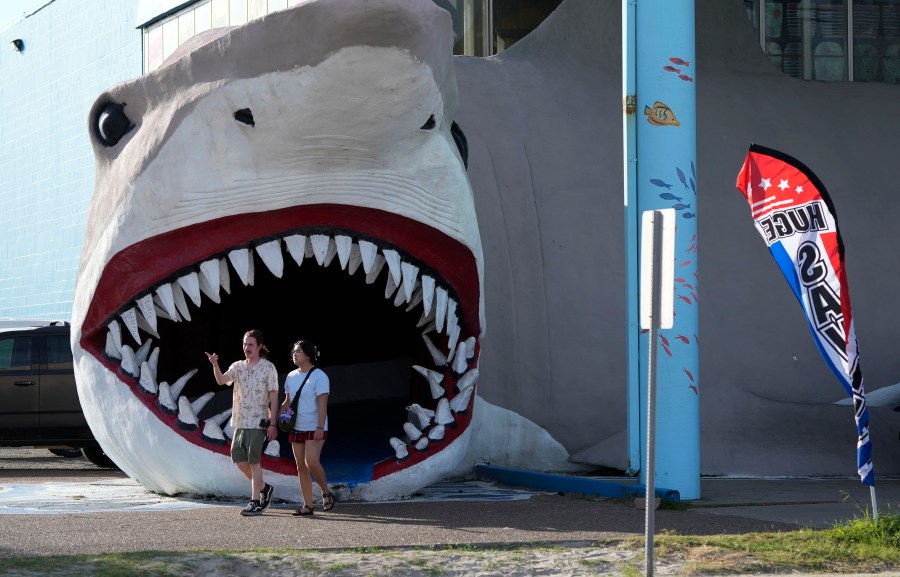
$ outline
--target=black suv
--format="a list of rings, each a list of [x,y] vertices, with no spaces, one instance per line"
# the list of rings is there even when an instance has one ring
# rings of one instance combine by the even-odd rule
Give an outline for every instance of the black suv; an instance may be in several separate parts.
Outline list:
[[[96,442],[82,412],[76,388],[70,344],[70,324],[63,321],[0,321],[0,446],[23,446],[46,447],[58,455],[69,456],[77,455],[79,450],[90,462],[103,467],[116,467]]]

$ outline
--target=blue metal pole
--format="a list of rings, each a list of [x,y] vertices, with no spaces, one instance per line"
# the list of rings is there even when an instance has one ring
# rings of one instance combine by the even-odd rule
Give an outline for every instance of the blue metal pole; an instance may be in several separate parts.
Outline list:
[[[639,313],[638,240],[639,236],[637,198],[636,96],[635,37],[635,0],[622,0],[623,120],[624,193],[626,244],[626,291],[627,297],[626,316],[626,339],[628,355],[626,375],[627,381],[627,408],[628,464],[626,475],[636,476],[642,467],[642,432],[640,411],[641,407],[639,391],[640,384],[639,331]]]
[[[699,346],[698,327],[699,286],[697,270],[697,214],[695,50],[694,37],[695,1],[641,0],[635,7],[636,133],[637,168],[636,179],[636,215],[648,210],[674,208],[678,214],[675,243],[675,320],[673,329],[660,330],[657,345],[658,372],[655,485],[680,491],[682,499],[700,498]],[[638,417],[646,414],[647,376],[638,371],[640,407]],[[639,359],[648,359],[648,342],[638,338]],[[629,300],[638,300],[638,291],[629,291]]]

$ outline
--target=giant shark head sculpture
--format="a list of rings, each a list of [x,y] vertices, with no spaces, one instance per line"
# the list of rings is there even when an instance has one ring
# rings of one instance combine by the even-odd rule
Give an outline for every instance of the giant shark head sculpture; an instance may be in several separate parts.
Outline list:
[[[262,328],[280,371],[287,372],[290,343],[303,337],[316,340],[333,369],[333,400],[356,401],[357,409],[340,424],[345,436],[360,446],[374,442],[380,447],[351,477],[359,498],[382,498],[404,494],[452,471],[466,451],[484,321],[482,251],[472,195],[465,171],[465,138],[452,121],[457,105],[450,16],[428,0],[333,0],[303,4],[237,28],[213,30],[191,40],[155,72],[112,88],[98,98],[89,115],[97,174],[76,290],[72,338],[79,391],[88,421],[107,454],[127,473],[155,491],[242,495],[248,483],[230,463],[228,446],[230,391],[219,395],[202,352],[206,349],[237,361],[244,330]],[[294,465],[271,443],[263,462],[276,486],[295,488]],[[396,432],[373,440],[388,420]],[[335,443],[339,442],[337,415],[332,415]]]

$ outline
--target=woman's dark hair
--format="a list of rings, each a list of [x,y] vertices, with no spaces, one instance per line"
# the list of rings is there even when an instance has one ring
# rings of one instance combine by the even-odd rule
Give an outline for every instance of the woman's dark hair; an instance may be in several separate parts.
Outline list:
[[[244,335],[244,337],[250,337],[255,339],[258,346],[260,346],[259,355],[260,357],[265,358],[268,356],[269,352],[268,348],[265,346],[265,342],[263,334],[261,330],[257,329],[247,331]]]
[[[300,348],[303,352],[310,360],[314,365],[318,365],[319,354],[320,354],[317,346],[311,340],[301,340],[294,343],[292,349]]]

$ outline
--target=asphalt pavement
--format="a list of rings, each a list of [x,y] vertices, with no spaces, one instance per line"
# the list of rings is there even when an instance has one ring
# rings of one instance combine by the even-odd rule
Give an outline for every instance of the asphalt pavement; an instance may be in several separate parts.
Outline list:
[[[260,517],[240,517],[241,502],[163,497],[148,492],[118,471],[100,469],[83,459],[56,457],[42,449],[0,449],[0,557],[154,550],[168,551],[231,548],[294,547],[313,549],[498,544],[580,544],[644,535],[645,513],[630,499],[611,500],[510,487],[475,481],[446,483],[425,490],[411,500],[381,503],[339,502],[329,513],[318,509],[312,517],[292,517],[297,504],[278,501]],[[684,510],[662,508],[655,513],[655,530],[700,535],[794,530],[800,527],[825,528],[840,522],[872,514],[870,490],[854,479],[814,478],[753,479],[705,478],[701,482],[701,497]],[[900,504],[900,479],[879,479],[876,494],[879,511],[896,513]]]

